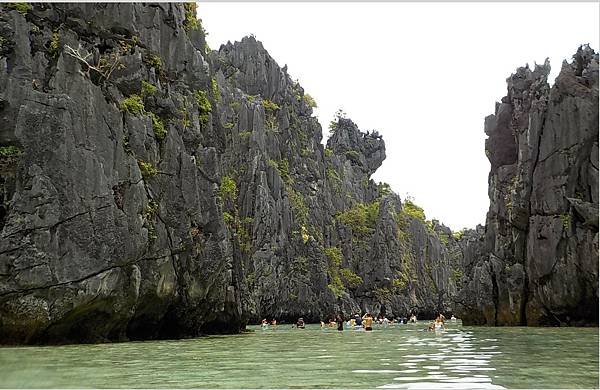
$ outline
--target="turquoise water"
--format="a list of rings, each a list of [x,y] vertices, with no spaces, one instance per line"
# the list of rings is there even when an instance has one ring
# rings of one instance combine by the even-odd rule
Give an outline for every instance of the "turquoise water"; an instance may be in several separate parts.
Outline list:
[[[9,388],[30,387],[164,388],[170,387],[249,388],[304,388],[309,387],[332,388],[457,388],[474,387],[497,388],[598,388],[598,328],[507,328],[463,327],[459,324],[450,324],[444,333],[421,332],[426,323],[414,325],[398,325],[375,329],[371,332],[327,329],[323,330],[317,325],[310,325],[305,329],[292,329],[290,325],[278,325],[275,329],[261,330],[259,326],[248,328],[255,332],[237,335],[208,337],[188,340],[69,346],[0,348],[0,386]]]

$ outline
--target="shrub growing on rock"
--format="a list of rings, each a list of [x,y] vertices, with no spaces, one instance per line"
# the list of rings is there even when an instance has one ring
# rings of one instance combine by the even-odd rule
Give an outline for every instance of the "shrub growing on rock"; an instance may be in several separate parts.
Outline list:
[[[142,114],[145,111],[144,106],[142,99],[139,95],[133,94],[120,102],[120,109],[131,114],[136,115]]]
[[[317,108],[317,104],[313,97],[312,96],[308,94],[304,94],[303,99],[303,100],[308,106],[313,108]]]
[[[143,178],[146,179],[156,176],[158,174],[158,170],[157,169],[151,162],[147,162],[143,160],[138,160],[138,165],[140,169]]]

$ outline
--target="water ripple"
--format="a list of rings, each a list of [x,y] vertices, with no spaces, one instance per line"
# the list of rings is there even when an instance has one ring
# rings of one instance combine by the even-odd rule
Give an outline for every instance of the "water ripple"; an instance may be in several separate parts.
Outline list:
[[[348,388],[365,387],[417,389],[430,388],[442,389],[479,388],[483,389],[573,387],[598,388],[598,329],[465,328],[453,324],[444,332],[435,333],[423,332],[418,326],[390,326],[386,328],[376,328],[371,332],[321,330],[318,325],[309,325],[304,331],[281,326],[247,334],[209,337],[191,340],[144,342],[97,345],[78,345],[55,347],[0,348],[0,387],[21,388],[57,388],[80,387],[109,388],[122,387],[165,388]],[[556,358],[560,352],[560,364]]]

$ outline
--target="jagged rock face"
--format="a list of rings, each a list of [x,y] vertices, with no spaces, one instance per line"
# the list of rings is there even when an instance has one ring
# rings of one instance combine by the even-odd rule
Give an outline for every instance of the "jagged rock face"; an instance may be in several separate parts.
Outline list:
[[[349,119],[339,118],[325,149],[321,143],[322,131],[302,90],[252,36],[209,53],[201,30],[189,16],[196,12],[180,4],[35,4],[31,9],[19,10],[0,4],[0,181],[0,343],[88,342],[194,336],[206,332],[237,332],[246,322],[265,317],[317,320],[342,311],[346,316],[364,310],[391,315],[406,315],[410,309],[426,315],[448,309],[456,290],[452,273],[460,262],[459,247],[447,228],[410,216],[396,194],[369,179],[385,158],[385,146],[378,134],[364,134]]]
[[[23,153],[13,165],[14,179],[4,179],[4,192],[0,247],[0,342],[75,342],[198,335],[204,324],[215,321],[232,331],[241,327],[241,306],[231,292],[235,285],[230,243],[217,201],[218,159],[210,140],[211,125],[199,123],[193,91],[208,88],[210,77],[202,54],[194,46],[202,43],[185,32],[183,7],[172,4],[141,6],[126,4],[37,4],[25,15],[1,5],[0,30],[6,42],[0,59],[1,145],[13,145]],[[111,65],[114,57],[120,60],[108,80],[68,53],[70,46],[93,66]],[[143,111],[121,112],[118,104],[133,93],[143,97]],[[167,135],[159,141],[149,112],[165,125]],[[141,92],[143,81],[154,85],[155,91]],[[194,161],[205,161],[201,172]]]
[[[217,126],[227,130],[223,167],[224,174],[236,181],[240,195],[225,205],[225,212],[231,215],[229,227],[233,233],[235,256],[247,283],[243,297],[244,317],[254,322],[265,316],[294,321],[299,315],[312,322],[327,318],[339,312],[346,315],[367,311],[392,315],[408,314],[410,310],[432,313],[447,306],[451,283],[442,281],[447,254],[434,231],[426,233],[423,223],[407,216],[401,222],[402,206],[399,198],[373,182],[370,177],[385,159],[385,144],[379,135],[361,132],[351,120],[341,117],[333,124],[326,148],[321,145],[322,130],[303,98],[304,92],[253,37],[247,37],[240,42],[224,45],[210,56],[222,93]],[[435,272],[442,300],[430,288],[415,296],[426,271],[415,272],[412,279],[408,279],[408,268],[413,262],[423,269],[426,261]],[[438,249],[429,254],[413,249],[412,243],[422,237]],[[404,271],[406,280],[398,279]]]
[[[598,54],[585,45],[574,55],[572,64],[565,61],[552,89],[546,82],[550,69],[548,62],[534,69],[520,68],[508,80],[508,94],[496,108],[496,114],[486,118],[485,130],[489,137],[486,143],[486,151],[492,166],[489,178],[490,209],[488,213],[485,236],[486,251],[465,260],[471,267],[466,269],[468,281],[462,297],[463,317],[474,323],[503,325],[598,324]]]

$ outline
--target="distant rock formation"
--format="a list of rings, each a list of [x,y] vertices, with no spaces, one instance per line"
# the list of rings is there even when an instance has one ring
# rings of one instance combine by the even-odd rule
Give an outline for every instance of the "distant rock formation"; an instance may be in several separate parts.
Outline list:
[[[579,325],[598,324],[598,55],[588,46],[581,46],[569,64],[565,61],[553,87],[548,86],[549,63],[519,69],[507,79],[508,93],[496,107],[496,112],[485,119],[486,152],[491,164],[489,179],[490,208],[487,217],[485,236],[468,245],[474,252],[464,254],[465,282],[457,300],[465,324],[509,325]]]

